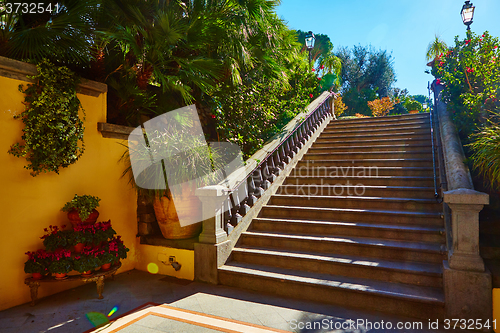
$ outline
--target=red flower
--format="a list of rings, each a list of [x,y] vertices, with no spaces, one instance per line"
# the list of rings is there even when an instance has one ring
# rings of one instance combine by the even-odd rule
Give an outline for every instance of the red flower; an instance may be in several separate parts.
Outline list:
[[[466,40],[465,43],[466,47],[470,42],[472,40],[468,39],[470,40]]]
[[[313,67],[312,69],[313,73],[315,70]]]
[[[439,64],[439,66],[442,66],[444,63],[442,60]]]
[[[466,67],[466,71],[469,73],[475,72],[474,71],[474,69],[469,67]]]
[[[482,36],[484,39],[485,35],[485,34],[483,34]]]
[[[321,80],[323,78],[319,77],[318,76],[318,80]]]
[[[312,93],[308,95],[310,96],[308,97],[313,98],[313,94]]]
[[[217,117],[215,115],[211,115],[211,118],[214,119]]]
[[[441,83],[440,79],[436,79],[436,84],[439,84],[437,85],[441,84]]]
[[[494,46],[493,49],[497,49],[498,47],[499,46]]]
[[[324,65],[322,65],[321,64],[320,69],[324,69]]]

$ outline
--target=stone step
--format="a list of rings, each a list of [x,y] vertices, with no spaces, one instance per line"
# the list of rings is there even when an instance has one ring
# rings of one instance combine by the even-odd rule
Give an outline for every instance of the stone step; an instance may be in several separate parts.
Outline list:
[[[262,248],[241,247],[233,249],[232,258],[234,262],[253,264],[319,273],[331,274],[348,277],[371,279],[388,282],[409,284],[439,288],[442,287],[442,265],[436,264],[392,261],[363,257],[358,257],[350,255],[341,255],[310,252],[306,252],[282,250]]]
[[[356,195],[355,189],[357,193],[363,196],[387,197],[410,198],[431,199],[435,199],[434,194],[434,187],[430,187],[390,186],[363,186],[362,191],[354,185],[348,186],[315,185],[314,185],[283,185],[277,190],[276,194],[289,195],[320,195],[324,194],[329,195]]]
[[[412,133],[426,133],[430,134],[430,127],[425,125],[411,126],[383,126],[365,129],[364,127],[355,128],[357,127],[343,128],[341,127],[333,129],[329,129],[327,128],[323,130],[322,135],[339,135],[337,134],[346,135],[352,134],[361,135],[384,134],[395,133],[405,133],[409,132]]]
[[[346,166],[355,167],[427,167],[432,166],[432,158],[375,158],[369,159],[364,159],[338,160],[328,159],[302,160],[297,163],[297,168],[300,168],[304,166],[309,167],[344,167]]]
[[[444,299],[443,292],[437,288],[391,283],[369,279],[354,278],[325,274],[307,272],[252,264],[231,262],[219,268],[219,280],[221,284],[248,289],[269,294],[335,304],[344,306],[376,311],[382,311],[392,314],[431,319],[444,317]]]
[[[315,142],[326,141],[341,141],[348,142],[352,140],[357,140],[366,139],[367,137],[371,138],[374,142],[380,140],[391,139],[406,140],[425,139],[430,140],[431,138],[429,130],[420,130],[418,131],[410,131],[394,133],[369,133],[371,134],[357,132],[336,134],[328,133],[323,132],[316,140]]]
[[[332,121],[327,125],[326,129],[336,129],[340,128],[347,129],[355,128],[360,129],[366,129],[377,128],[381,127],[390,128],[400,126],[419,126],[430,127],[430,119],[428,118],[426,119],[410,119],[394,121],[394,120],[383,121],[373,122],[369,122],[347,123],[343,121]]]
[[[337,186],[348,185],[352,185],[357,187],[359,191],[362,191],[363,186],[371,185],[402,186],[411,186],[434,187],[434,177],[400,176],[380,176],[376,177],[348,176],[325,176],[321,177],[311,176],[289,176],[284,180],[284,185],[320,185],[318,186],[327,185]],[[357,191],[355,194],[362,193]]]
[[[384,197],[354,196],[340,196],[323,194],[319,193],[318,195],[285,195],[277,194],[273,195],[267,205],[295,206],[302,207],[332,208],[363,209],[394,210],[400,211],[437,212],[442,211],[442,205],[438,204],[435,199],[396,198]]]
[[[363,138],[365,139],[358,138],[344,141],[339,138],[339,140],[330,140],[327,138],[318,137],[313,145],[319,147],[323,146],[332,148],[336,147],[353,146],[377,146],[379,145],[384,146],[412,144],[420,144],[431,145],[431,137],[426,135],[425,137],[421,137],[417,136],[402,138],[392,138],[380,139],[374,140],[370,138]]]
[[[429,149],[425,150],[405,151],[383,151],[363,152],[365,151],[351,152],[347,151],[345,152],[327,151],[321,152],[317,152],[310,149],[303,157],[304,160],[336,160],[371,159],[383,158],[394,159],[413,159],[417,158],[432,159],[432,151]]]
[[[417,144],[404,144],[382,145],[356,145],[336,146],[328,144],[329,143],[319,142],[320,143],[315,143],[309,148],[308,153],[324,153],[333,152],[337,153],[342,152],[376,152],[395,151],[399,152],[426,151],[432,152],[432,147],[431,143]]]
[[[330,124],[331,123],[343,123],[347,124],[352,123],[366,123],[370,124],[377,123],[396,123],[400,121],[406,121],[410,120],[416,121],[429,119],[429,113],[423,113],[421,114],[415,114],[399,115],[380,117],[357,118],[353,119],[347,119],[331,120]]]
[[[296,206],[272,205],[265,205],[262,209],[258,217],[285,219],[297,219],[314,220],[335,221],[356,222],[392,224],[398,224],[418,226],[426,226],[443,227],[444,220],[441,217],[441,212],[416,212],[387,210],[361,209],[304,207]]]
[[[353,166],[315,166],[314,160],[306,160],[311,162],[309,167],[307,164],[301,164],[299,165],[291,171],[290,176],[337,176],[349,175],[354,176],[370,176],[374,177],[383,176],[416,176],[433,177],[433,167],[395,167],[361,166],[357,167]],[[440,171],[436,167],[436,175]]]
[[[330,235],[376,238],[399,240],[441,243],[445,243],[445,232],[443,227],[427,226],[394,225],[356,222],[332,221],[290,219],[266,218],[260,217],[253,220],[249,231],[262,232],[289,233],[295,233],[311,235]]]
[[[289,234],[273,232],[265,232],[247,231],[242,233],[238,247],[261,247],[277,249],[283,249],[295,251],[309,251],[323,253],[349,255],[400,261],[407,261],[440,264],[447,259],[444,250],[445,245],[440,243],[420,242],[415,242],[395,240],[346,236],[334,236],[298,234]]]

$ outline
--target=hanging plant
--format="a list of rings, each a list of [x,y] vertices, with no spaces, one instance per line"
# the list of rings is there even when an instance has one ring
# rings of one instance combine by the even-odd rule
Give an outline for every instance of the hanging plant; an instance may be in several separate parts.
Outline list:
[[[26,89],[21,84],[18,89],[25,94],[24,102],[26,110],[14,118],[21,118],[25,126],[22,137],[23,143],[16,143],[10,147],[9,153],[17,157],[25,157],[29,164],[24,168],[31,170],[30,175],[35,176],[43,172],[54,172],[59,173],[59,169],[67,167],[77,161],[84,151],[84,144],[83,140],[84,128],[83,121],[79,118],[80,102],[76,95],[76,91],[80,78],[66,67],[56,67],[47,60],[42,60],[37,66],[38,75],[28,77],[34,80],[34,84],[28,84]]]

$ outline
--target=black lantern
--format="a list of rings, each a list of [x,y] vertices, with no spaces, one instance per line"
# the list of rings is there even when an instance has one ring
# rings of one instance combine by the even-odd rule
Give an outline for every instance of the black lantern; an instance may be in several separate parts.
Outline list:
[[[311,30],[306,34],[305,39],[305,43],[307,51],[308,49],[309,55],[309,63],[311,63],[311,51],[314,47],[315,41],[315,37]]]
[[[466,0],[465,3],[462,8],[461,13],[462,18],[464,25],[467,25],[467,30],[470,30],[470,26],[473,22],[474,10],[475,8],[471,2],[470,4],[470,0]]]

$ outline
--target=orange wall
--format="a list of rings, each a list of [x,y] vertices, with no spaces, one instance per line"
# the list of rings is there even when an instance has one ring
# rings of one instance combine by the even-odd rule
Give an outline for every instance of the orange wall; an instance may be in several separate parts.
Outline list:
[[[119,144],[122,140],[103,138],[97,129],[97,122],[106,122],[106,93],[102,93],[97,97],[79,94],[78,96],[86,112],[85,131],[85,143],[86,149],[83,155],[76,163],[60,171],[59,175],[53,173],[41,174],[35,177],[30,176],[29,171],[22,167],[27,164],[25,159],[15,157],[7,153],[11,145],[20,141],[23,125],[22,121],[13,119],[14,115],[23,111],[23,94],[18,91],[18,85],[27,82],[0,76],[0,171],[1,183],[0,200],[1,206],[0,261],[2,274],[0,274],[0,310],[28,302],[30,298],[29,288],[24,284],[24,280],[28,275],[24,273],[23,265],[27,258],[24,252],[36,250],[43,247],[40,237],[44,234],[43,229],[51,225],[69,224],[66,219],[66,213],[60,211],[64,204],[73,198],[74,194],[87,194],[101,197],[99,221],[111,219],[112,226],[123,239],[126,246],[130,248],[127,259],[122,261],[121,271],[133,269],[136,263],[135,251],[137,242],[136,193],[121,175],[124,168],[123,164],[118,161],[125,148]],[[47,284],[42,283],[39,289],[39,298],[81,285],[78,283],[60,282]]]

